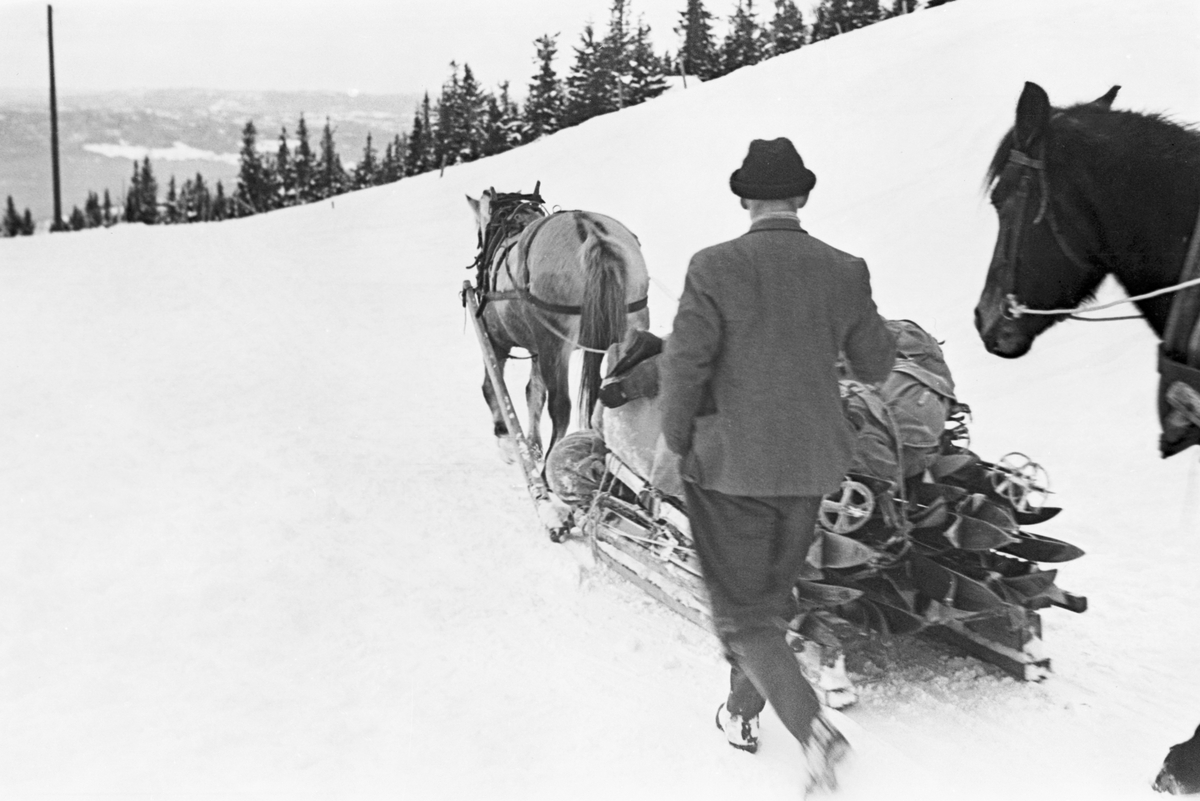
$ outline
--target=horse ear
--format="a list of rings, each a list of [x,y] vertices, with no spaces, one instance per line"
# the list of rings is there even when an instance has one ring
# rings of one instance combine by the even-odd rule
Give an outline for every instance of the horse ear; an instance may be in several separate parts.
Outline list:
[[[1091,102],[1089,105],[1099,107],[1106,110],[1110,109],[1120,89],[1120,85],[1115,85],[1102,96]]]
[[[469,205],[476,217],[478,217],[480,208],[480,201],[472,198],[467,194],[466,199]]]
[[[1050,102],[1047,93],[1037,84],[1027,81],[1017,105],[1015,133],[1017,147],[1023,149],[1028,148],[1037,139],[1045,134],[1049,125],[1051,110]]]

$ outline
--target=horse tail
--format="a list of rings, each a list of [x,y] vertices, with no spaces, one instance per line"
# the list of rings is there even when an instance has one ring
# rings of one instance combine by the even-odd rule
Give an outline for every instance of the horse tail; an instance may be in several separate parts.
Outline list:
[[[581,312],[579,343],[585,349],[579,395],[580,426],[585,428],[590,427],[591,417],[599,391],[601,380],[600,371],[601,361],[608,347],[623,340],[627,326],[627,311],[626,290],[628,263],[624,247],[616,240],[610,237],[602,224],[581,215],[579,225],[581,235],[587,229],[577,255],[585,273]]]

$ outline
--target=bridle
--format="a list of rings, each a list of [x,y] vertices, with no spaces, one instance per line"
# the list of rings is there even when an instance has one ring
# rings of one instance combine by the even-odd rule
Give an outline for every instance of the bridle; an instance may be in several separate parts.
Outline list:
[[[1033,309],[1020,302],[1016,294],[1016,262],[1027,217],[1027,208],[1035,176],[1041,195],[1038,210],[1031,224],[1035,227],[1045,221],[1049,227],[1056,245],[1070,263],[1084,272],[1091,272],[1093,265],[1073,247],[1063,233],[1051,200],[1044,158],[1032,158],[1014,147],[1010,151],[1006,169],[1020,169],[1014,212],[1007,221],[1003,221],[1000,236],[1006,243],[1003,259],[1002,289],[1004,293],[1005,306],[1003,315],[1005,319],[1016,319],[1026,314],[1074,316],[1076,309]]]
[[[1081,321],[1096,322],[1124,320],[1141,318],[1142,314],[1098,318],[1081,316],[1084,314],[1180,291],[1189,287],[1200,285],[1200,278],[1191,279],[1145,293],[1085,308],[1034,309],[1021,303],[1016,296],[1016,258],[1025,222],[1031,184],[1035,173],[1041,193],[1040,206],[1032,224],[1037,225],[1045,220],[1059,249],[1073,265],[1087,273],[1094,266],[1073,247],[1063,234],[1052,204],[1046,172],[1044,158],[1032,158],[1014,147],[1010,152],[1006,169],[1015,166],[1021,169],[1016,199],[1015,222],[1002,223],[1001,237],[1009,236],[1004,254],[1004,273],[1002,278],[1005,303],[1003,318],[1013,320],[1025,315],[1062,316]],[[1200,218],[1193,238],[1200,237]]]

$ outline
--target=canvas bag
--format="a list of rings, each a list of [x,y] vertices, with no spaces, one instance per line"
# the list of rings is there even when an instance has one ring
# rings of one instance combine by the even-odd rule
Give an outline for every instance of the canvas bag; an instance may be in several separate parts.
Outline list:
[[[897,337],[897,357],[891,373],[880,387],[880,395],[891,411],[901,451],[899,456],[905,478],[924,472],[936,456],[948,417],[955,402],[954,382],[939,343],[920,326],[910,320],[891,320],[885,324]]]

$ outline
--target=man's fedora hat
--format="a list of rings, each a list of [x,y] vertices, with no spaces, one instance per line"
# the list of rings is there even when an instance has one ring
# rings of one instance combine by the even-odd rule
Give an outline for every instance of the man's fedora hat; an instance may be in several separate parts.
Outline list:
[[[746,199],[767,200],[789,198],[808,194],[816,183],[816,175],[806,168],[801,157],[789,139],[782,137],[772,140],[753,139],[741,168],[731,174],[730,187],[734,194]]]

